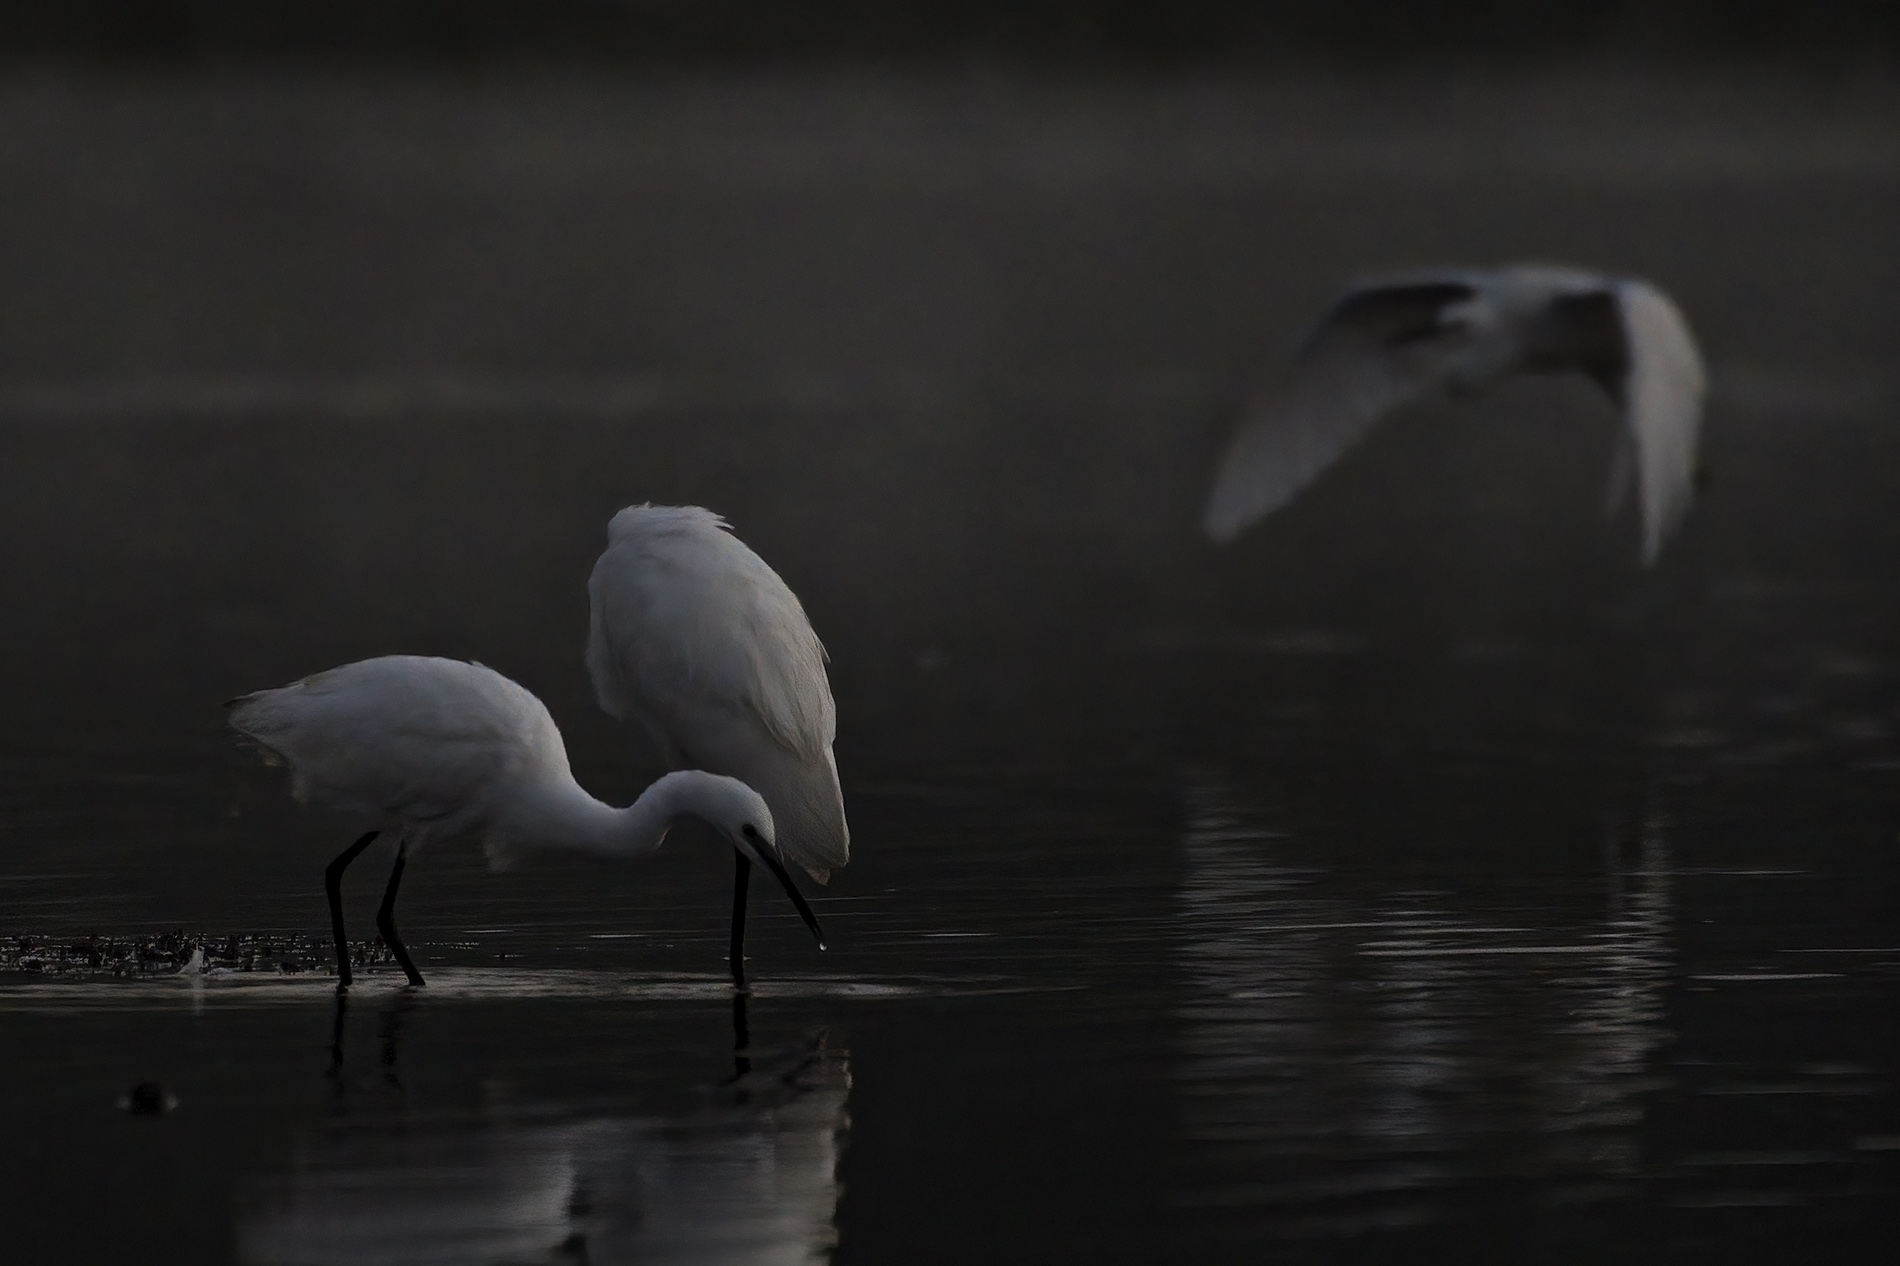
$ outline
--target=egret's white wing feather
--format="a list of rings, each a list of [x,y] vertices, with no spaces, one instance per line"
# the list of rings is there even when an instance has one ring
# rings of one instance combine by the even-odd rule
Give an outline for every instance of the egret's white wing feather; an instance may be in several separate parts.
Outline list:
[[[661,744],[669,761],[739,778],[763,795],[773,811],[780,850],[818,876],[848,860],[848,837],[831,749],[835,734],[835,707],[826,676],[824,650],[795,595],[768,565],[727,530],[721,517],[698,507],[634,506],[620,512],[609,526],[609,545],[590,576],[590,633],[586,659],[601,707],[619,719],[639,719]]]
[[[697,507],[638,507],[623,511],[610,523],[609,546],[589,579],[593,613],[587,662],[603,707],[617,717],[655,711],[684,715],[692,703],[707,701],[741,706],[755,714],[774,739],[799,754],[815,755],[835,739],[835,710],[825,671],[825,653],[797,598],[773,570],[728,531],[720,517]]]
[[[565,747],[545,707],[528,690],[482,666],[424,657],[393,656],[356,663],[312,675],[290,685],[245,696],[231,705],[231,725],[291,766],[297,797],[344,811],[411,822],[438,822],[451,831],[455,820],[475,815],[525,765],[546,761],[566,769]]]
[[[1672,301],[1658,289],[1640,280],[1625,280],[1616,285],[1628,360],[1624,393],[1627,427],[1634,443],[1643,526],[1643,564],[1653,566],[1667,537],[1679,523],[1693,500],[1699,431],[1706,380],[1702,360],[1686,322]]]

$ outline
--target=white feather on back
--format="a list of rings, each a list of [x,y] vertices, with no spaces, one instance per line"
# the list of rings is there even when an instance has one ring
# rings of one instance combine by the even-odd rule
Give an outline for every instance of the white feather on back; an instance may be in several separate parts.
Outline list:
[[[795,595],[768,565],[727,530],[724,519],[699,507],[638,506],[621,511],[609,524],[609,547],[595,566],[589,587],[594,609],[587,663],[603,705],[616,718],[702,700],[744,703],[775,738],[798,755],[817,756],[835,739],[835,708],[826,677],[824,651]]]
[[[773,810],[780,848],[819,878],[848,859],[848,837],[831,749],[836,734],[835,708],[825,669],[825,652],[796,596],[761,558],[729,532],[722,517],[702,508],[642,505],[624,509],[609,523],[609,544],[590,575],[590,633],[586,659],[599,703],[614,718],[640,720],[661,744],[670,763],[737,777],[761,792]]]
[[[1666,295],[1644,281],[1629,279],[1618,282],[1616,292],[1623,321],[1628,361],[1625,390],[1628,431],[1634,443],[1643,522],[1643,562],[1654,564],[1668,535],[1675,529],[1693,501],[1696,458],[1706,377],[1696,342],[1679,310]]]
[[[486,813],[496,793],[529,768],[568,769],[564,743],[544,705],[526,689],[484,666],[430,657],[390,656],[349,664],[233,701],[229,720],[237,730],[290,765],[296,798],[368,817],[437,824],[425,834],[451,835]]]

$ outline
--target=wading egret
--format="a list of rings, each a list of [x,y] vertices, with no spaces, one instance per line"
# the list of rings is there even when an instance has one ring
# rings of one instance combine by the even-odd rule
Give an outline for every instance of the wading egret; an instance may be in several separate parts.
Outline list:
[[[1635,481],[1640,491],[1643,563],[1652,565],[1692,499],[1705,373],[1693,337],[1673,301],[1647,281],[1527,264],[1489,271],[1441,269],[1370,279],[1350,287],[1301,346],[1286,382],[1255,404],[1227,450],[1204,515],[1203,528],[1217,542],[1229,541],[1252,523],[1287,504],[1389,411],[1438,388],[1468,395],[1512,374],[1581,371],[1597,382],[1623,410],[1605,510],[1615,514]]]
[[[821,883],[849,861],[848,830],[832,747],[836,726],[824,650],[795,594],[762,559],[733,535],[721,517],[703,508],[642,505],[620,510],[608,525],[608,545],[589,577],[590,631],[585,658],[600,706],[618,720],[636,719],[655,740],[670,767],[701,769],[738,778],[765,798],[775,819],[779,851]],[[743,941],[750,858],[741,850],[736,859],[729,962],[735,980],[743,982]]]
[[[572,775],[561,734],[540,699],[517,683],[481,665],[433,657],[387,656],[347,664],[278,688],[249,694],[228,704],[232,727],[290,768],[296,799],[351,814],[372,828],[331,862],[324,876],[339,963],[339,987],[352,983],[339,888],[344,869],[383,831],[397,836],[396,858],[376,920],[384,940],[414,986],[424,984],[398,934],[392,912],[409,851],[426,843],[471,838],[483,841],[494,859],[522,849],[572,849],[614,859],[656,851],[670,827],[681,818],[697,817],[720,831],[740,856],[773,872],[823,949],[823,931],[777,856],[772,813],[760,795],[735,778],[697,770],[674,771],[655,782],[628,808],[608,807],[581,788]]]

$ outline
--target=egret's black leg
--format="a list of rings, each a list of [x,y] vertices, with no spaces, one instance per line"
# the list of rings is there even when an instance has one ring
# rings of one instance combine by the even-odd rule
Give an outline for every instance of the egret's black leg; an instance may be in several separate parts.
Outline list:
[[[325,870],[325,886],[331,914],[335,947],[337,953],[339,989],[347,987],[353,982],[341,900],[340,883],[344,871],[354,859],[377,838],[379,831],[370,831],[336,857]]]
[[[745,854],[735,849],[736,862],[729,948],[729,965],[735,987],[741,989],[747,987],[744,972],[744,945],[746,910],[751,862]]]
[[[406,840],[400,846],[383,899],[377,915],[377,926],[385,943],[404,970],[411,986],[421,986],[426,983],[414,965],[398,934],[393,915],[394,904],[406,863]]]

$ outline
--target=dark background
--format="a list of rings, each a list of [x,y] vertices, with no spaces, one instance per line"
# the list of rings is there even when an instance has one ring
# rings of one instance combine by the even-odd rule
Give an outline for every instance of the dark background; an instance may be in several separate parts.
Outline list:
[[[591,785],[625,796],[648,774],[593,706],[580,662],[585,577],[613,510],[635,499],[711,504],[791,581],[833,653],[846,787],[930,762],[1225,760],[1308,789],[1324,811],[1404,818],[1417,806],[1340,791],[1373,769],[1387,788],[1418,779],[1417,752],[1512,749],[1625,763],[1653,728],[1745,709],[1761,675],[1803,681],[1825,663],[1887,655],[1895,559],[1891,346],[1900,281],[1900,99],[1882,61],[1892,19],[1882,6],[1040,6],[963,9],[717,5],[203,5],[9,7],[0,107],[0,511],[11,612],[0,676],[20,778],[33,785],[48,760],[107,759],[129,780],[171,769],[184,820],[227,798],[190,771],[239,767],[217,701],[338,662],[393,650],[483,658],[547,697]],[[1377,268],[1518,259],[1557,260],[1648,275],[1683,304],[1712,366],[1708,491],[1657,570],[1637,567],[1629,523],[1600,523],[1613,410],[1583,381],[1518,381],[1477,402],[1430,402],[1379,433],[1285,514],[1219,551],[1194,530],[1212,463],[1245,402],[1346,278]]]
[[[774,1043],[829,1024],[854,1061],[840,1260],[1220,1261],[1841,1259],[1891,1217],[1896,1106],[1891,1012],[1900,705],[1900,381],[1900,113],[1888,6],[1826,4],[747,5],[363,4],[10,4],[0,19],[0,836],[8,927],[71,935],[187,928],[323,933],[319,870],[342,841],[225,730],[221,700],[353,658],[398,651],[482,658],[547,699],[589,788],[624,803],[656,769],[594,706],[581,662],[587,574],[615,509],[640,499],[713,505],[792,583],[829,646],[857,855],[819,901],[838,944],[820,961],[782,908],[755,898],[757,971],[919,987],[901,999],[767,998],[752,1021]],[[333,1004],[319,983],[281,1011],[109,991],[97,1012],[7,1013],[10,1218],[37,1259],[223,1261],[254,1182],[316,1178],[332,1130],[388,1144],[504,1097],[581,1112],[578,1094],[698,1095],[730,1069],[728,1000],[516,1003],[362,993],[340,1082],[326,1076]],[[1587,382],[1543,379],[1408,409],[1287,511],[1222,551],[1195,531],[1211,467],[1243,404],[1345,280],[1373,268],[1531,258],[1644,274],[1682,303],[1711,363],[1707,490],[1656,570],[1638,566],[1633,525],[1599,516],[1615,412]],[[687,830],[640,868],[555,859],[495,877],[472,849],[422,857],[403,891],[405,930],[431,969],[718,974],[727,862]],[[1567,958],[1369,958],[1370,941],[1439,935],[1443,946],[1616,936],[1627,891],[1653,898],[1632,982]],[[118,1114],[113,1096],[148,1075],[178,1087],[185,1106],[160,1122]],[[1195,1104],[1265,1104],[1258,1135],[1194,1138]],[[1367,1134],[1364,1109],[1410,1103],[1413,1131]],[[350,874],[359,933],[382,876]],[[962,974],[1005,986],[995,998],[942,992]],[[1613,1185],[1559,1205],[1570,1175]],[[1600,1094],[1602,1123],[1565,1123]]]
[[[1874,0],[1563,0],[1537,4],[1500,0],[1184,0],[1172,3],[1088,0],[981,0],[955,5],[862,0],[290,0],[267,4],[230,0],[17,0],[0,15],[0,49],[18,56],[53,55],[167,61],[329,56],[474,61],[553,57],[617,61],[776,61],[811,58],[998,59],[1137,66],[1206,62],[1257,64],[1303,58],[1361,59],[1634,54],[1696,60],[1741,56],[1859,62],[1891,55],[1900,36],[1900,13]]]

